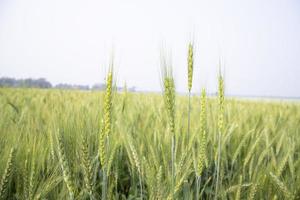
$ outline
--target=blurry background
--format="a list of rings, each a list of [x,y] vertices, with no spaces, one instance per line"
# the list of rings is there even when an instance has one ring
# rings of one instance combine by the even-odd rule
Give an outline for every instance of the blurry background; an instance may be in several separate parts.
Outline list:
[[[137,90],[148,91],[161,91],[160,74],[160,54],[163,48],[171,58],[178,92],[187,92],[187,43],[194,38],[195,44],[195,64],[193,92],[198,93],[202,87],[206,87],[210,93],[216,92],[217,85],[216,80],[218,69],[219,58],[221,58],[226,84],[226,93],[230,95],[300,97],[300,1],[294,0],[259,0],[237,1],[232,0],[222,1],[213,0],[209,1],[192,0],[178,1],[150,0],[116,0],[110,1],[84,0],[0,0],[0,76],[20,78],[36,78],[43,77],[55,84],[59,83],[86,84],[90,85],[103,81],[111,53],[114,52],[115,67],[117,76],[117,84],[122,86],[126,80],[128,87],[136,86]]]

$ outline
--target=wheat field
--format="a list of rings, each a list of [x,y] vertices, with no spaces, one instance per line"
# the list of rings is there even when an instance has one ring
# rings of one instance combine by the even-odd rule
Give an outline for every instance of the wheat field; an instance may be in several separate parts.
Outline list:
[[[204,92],[199,96],[190,96],[190,103],[186,96],[176,95],[171,83],[162,94],[150,94],[132,93],[125,91],[117,92],[110,88],[110,92],[30,89],[14,89],[4,88],[0,89],[0,146],[0,170],[1,176],[0,191],[1,199],[209,199],[300,199],[300,161],[299,157],[300,147],[299,127],[300,121],[300,104],[296,102],[240,100],[225,97],[223,104],[223,116],[220,120],[220,102],[218,97],[206,97]]]

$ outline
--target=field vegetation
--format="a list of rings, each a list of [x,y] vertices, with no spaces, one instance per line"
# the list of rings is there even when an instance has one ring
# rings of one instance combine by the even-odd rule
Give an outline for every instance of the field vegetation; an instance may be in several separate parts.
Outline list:
[[[193,49],[190,43],[188,61],[188,96],[177,95],[171,68],[165,63],[163,74],[163,94],[155,93],[151,94],[133,93],[125,91],[117,92],[114,88],[114,75],[111,69],[106,76],[106,90],[102,92],[94,91],[76,91],[48,89],[14,89],[4,88],[0,89],[0,199],[47,199],[51,200],[64,199],[149,199],[157,200],[174,199],[300,199],[300,104],[296,102],[272,101],[253,101],[228,98],[224,95],[225,83],[220,73],[218,77],[218,97],[207,97],[204,88],[199,96],[191,95],[193,70]]]

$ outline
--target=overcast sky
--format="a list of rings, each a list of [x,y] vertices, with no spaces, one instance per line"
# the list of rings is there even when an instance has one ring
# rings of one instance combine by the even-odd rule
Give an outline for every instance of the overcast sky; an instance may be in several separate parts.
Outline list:
[[[228,0],[224,1],[210,0],[205,1],[197,0],[172,1],[158,0],[113,0],[107,1],[89,0],[0,0],[0,76],[23,78],[31,77],[35,78],[44,77],[54,84],[61,82],[77,84],[92,84],[96,82],[103,82],[110,55],[113,50],[118,85],[123,85],[126,80],[128,87],[135,86],[141,90],[161,91],[160,76],[160,53],[163,47],[171,58],[178,91],[183,92],[187,91],[187,42],[194,37],[195,45],[195,65],[193,91],[198,93],[203,86],[210,92],[215,92],[219,58],[222,60],[222,67],[225,74],[226,93],[238,95],[279,96],[300,96],[300,0]]]

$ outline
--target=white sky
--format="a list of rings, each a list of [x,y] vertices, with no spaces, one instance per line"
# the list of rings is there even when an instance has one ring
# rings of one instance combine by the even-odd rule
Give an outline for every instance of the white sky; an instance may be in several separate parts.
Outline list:
[[[115,0],[111,1],[87,0],[0,0],[0,76],[23,78],[31,77],[35,78],[44,77],[54,84],[61,82],[77,84],[91,84],[103,81],[110,54],[113,48],[118,85],[123,85],[126,80],[128,86],[136,86],[138,89],[160,91],[160,53],[163,45],[170,52],[172,58],[177,90],[181,92],[187,91],[187,68],[186,64],[187,44],[192,35],[195,39],[195,65],[193,91],[198,93],[202,87],[206,87],[209,92],[215,92],[219,58],[221,57],[224,65],[226,90],[227,94],[245,95],[300,96],[300,0],[228,0],[224,1],[212,0],[207,1],[195,0],[176,1],[154,0]]]

